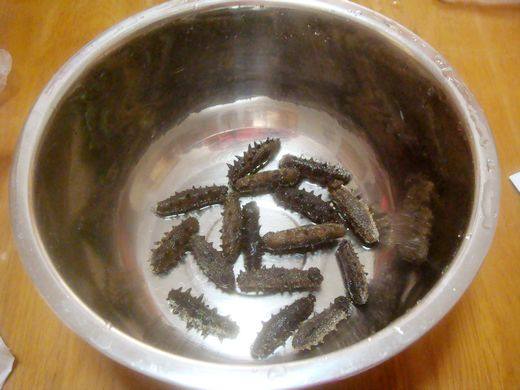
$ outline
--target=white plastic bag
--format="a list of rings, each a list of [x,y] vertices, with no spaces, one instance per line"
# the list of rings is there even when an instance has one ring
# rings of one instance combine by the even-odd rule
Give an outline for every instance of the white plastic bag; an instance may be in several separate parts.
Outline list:
[[[12,58],[10,54],[7,50],[1,49],[0,50],[0,93],[2,92],[5,87],[7,82],[7,78],[11,70],[12,64]]]
[[[11,371],[13,366],[14,358],[0,337],[0,389],[2,389],[3,385]]]

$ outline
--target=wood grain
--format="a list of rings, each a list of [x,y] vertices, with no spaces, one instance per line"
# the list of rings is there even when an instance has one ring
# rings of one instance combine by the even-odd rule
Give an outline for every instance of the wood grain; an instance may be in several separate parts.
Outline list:
[[[326,386],[330,389],[346,387],[364,389],[383,388],[406,389],[503,389],[519,388],[520,332],[519,276],[520,244],[520,196],[506,178],[520,167],[520,7],[487,7],[452,5],[433,0],[365,0],[359,2],[400,22],[428,41],[444,55],[459,72],[484,108],[496,138],[502,171],[502,193],[499,223],[494,243],[477,278],[454,310],[426,336],[398,356],[356,377]],[[17,358],[15,368],[6,385],[6,389],[109,388],[164,388],[161,384],[133,372],[113,362],[90,347],[63,325],[40,298],[22,267],[15,249],[8,221],[8,173],[17,137],[32,104],[45,84],[64,61],[92,38],[110,26],[128,16],[160,2],[133,0],[0,0],[0,47],[8,49],[13,57],[13,70],[6,89],[0,96],[0,231],[0,334]]]

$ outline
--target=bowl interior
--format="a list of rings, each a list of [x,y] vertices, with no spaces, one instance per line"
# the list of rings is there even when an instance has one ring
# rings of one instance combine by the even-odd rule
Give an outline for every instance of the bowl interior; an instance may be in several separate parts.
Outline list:
[[[414,305],[432,288],[453,258],[468,224],[474,193],[473,162],[464,124],[441,84],[397,44],[355,22],[348,22],[334,15],[295,8],[242,8],[182,14],[140,33],[89,65],[57,108],[46,129],[35,162],[32,204],[37,216],[37,227],[54,265],[70,289],[97,315],[129,336],[172,354],[205,361],[233,363],[250,362],[249,348],[263,321],[302,294],[261,297],[221,293],[200,272],[190,256],[167,277],[152,276],[148,262],[151,247],[175,221],[157,218],[151,211],[155,203],[176,191],[193,185],[226,184],[227,164],[252,141],[275,136],[281,138],[283,153],[305,154],[343,165],[352,171],[361,191],[378,212],[394,213],[405,190],[405,179],[420,172],[435,181],[437,196],[429,264],[415,268],[399,260],[391,244],[366,250],[351,236],[369,275],[371,296],[367,305],[357,308],[353,317],[320,347],[305,353],[296,353],[288,347],[279,349],[267,362],[287,362],[342,349],[377,332]],[[212,337],[202,338],[170,313],[165,300],[169,289],[183,286],[205,295],[207,302],[240,324],[239,338],[222,342]],[[266,256],[265,263],[293,267],[320,266],[326,279],[317,295],[316,310],[320,310],[344,290],[333,253],[321,252],[305,256]],[[261,207],[261,233],[304,224],[305,219],[276,207],[269,194],[256,199]],[[198,213],[202,234],[220,247],[221,206],[215,206]],[[244,266],[241,259],[236,263],[236,273]],[[321,188],[303,184],[320,192]]]

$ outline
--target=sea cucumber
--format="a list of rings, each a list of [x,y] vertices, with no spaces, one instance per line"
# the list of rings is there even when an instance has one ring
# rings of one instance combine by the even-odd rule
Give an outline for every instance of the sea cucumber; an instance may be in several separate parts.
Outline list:
[[[289,154],[284,156],[279,163],[279,167],[284,168],[295,168],[300,171],[301,177],[318,184],[326,185],[334,180],[338,180],[346,184],[350,181],[352,174],[342,167],[324,162],[320,162],[310,158],[298,157]]]
[[[395,239],[398,252],[401,258],[409,262],[419,264],[425,261],[428,255],[430,243],[430,237],[432,232],[433,216],[431,208],[431,203],[434,190],[434,184],[420,175],[407,180],[410,184],[401,206],[401,211],[396,215],[394,228],[398,237]]]
[[[223,223],[221,233],[222,251],[228,262],[233,263],[236,261],[240,253],[241,245],[241,238],[242,218],[239,197],[237,193],[230,193],[224,202],[223,213]]]
[[[340,322],[349,318],[352,312],[352,305],[350,299],[343,296],[341,296],[336,298],[332,304],[326,309],[301,323],[292,339],[292,346],[299,351],[311,348],[322,343],[325,337],[332,332],[336,330],[336,327]]]
[[[264,359],[270,355],[280,346],[284,345],[286,341],[297,328],[300,323],[306,319],[312,314],[316,298],[311,294],[306,297],[298,299],[291,304],[284,307],[276,314],[272,315],[270,319],[264,323],[262,329],[258,334],[251,348],[251,355],[257,359]]]
[[[340,218],[336,211],[329,202],[324,201],[319,195],[314,194],[314,192],[296,188],[278,188],[273,195],[276,203],[285,208],[296,212],[306,217],[312,221],[319,224],[329,222],[340,222]]]
[[[367,244],[373,244],[379,241],[379,232],[374,220],[373,216],[366,202],[354,193],[354,189],[349,186],[344,185],[331,190],[330,194],[333,202],[342,216],[350,225],[358,236]]]
[[[246,272],[240,272],[237,278],[237,284],[242,292],[271,293],[276,293],[300,291],[313,291],[319,288],[323,280],[323,276],[318,268],[312,267],[307,270],[302,270],[294,268],[290,269],[277,267],[273,267],[269,268],[263,267],[257,270],[253,270]]]
[[[275,232],[269,232],[262,237],[265,249],[270,252],[275,253],[286,253],[294,251],[308,251],[313,250],[323,245],[331,242],[345,235],[346,230],[343,225],[335,223],[325,223],[317,225],[311,224],[291,229]]]
[[[214,185],[210,186],[187,189],[176,193],[170,197],[157,203],[156,209],[155,211],[158,216],[164,217],[181,214],[215,204],[223,203],[226,198],[226,195],[228,190],[227,186],[218,186]]]
[[[239,332],[239,328],[237,324],[229,318],[218,314],[217,310],[208,306],[204,303],[203,294],[197,298],[191,295],[191,287],[184,291],[180,288],[178,289],[173,289],[169,292],[167,300],[173,313],[178,315],[186,324],[187,329],[195,328],[205,337],[210,334],[218,337],[221,341],[225,338],[235,338]]]
[[[226,260],[222,253],[218,251],[202,236],[198,235],[193,235],[190,241],[190,248],[196,262],[203,273],[211,281],[219,288],[227,292],[234,291],[235,287],[235,282],[233,269],[233,265]]]
[[[280,148],[280,140],[276,138],[272,139],[268,138],[264,141],[260,142],[254,142],[253,145],[249,145],[248,148],[241,157],[236,156],[237,159],[231,164],[228,164],[228,176],[231,187],[240,178],[252,173],[256,172],[266,165],[276,155]]]
[[[250,202],[242,207],[242,232],[241,236],[244,255],[244,264],[246,271],[257,269],[261,267],[263,252],[263,248],[261,238],[259,232],[260,228],[259,221],[259,210],[256,202]]]
[[[296,185],[299,181],[300,175],[298,170],[293,168],[281,168],[283,169],[259,172],[255,174],[245,176],[237,180],[234,184],[235,189],[242,194],[258,194],[271,192],[280,187],[284,187]]]
[[[197,233],[199,229],[199,224],[196,218],[190,217],[183,221],[178,225],[173,227],[169,232],[165,233],[161,240],[156,243],[156,248],[152,249],[151,263],[152,269],[155,274],[165,274],[176,266],[180,261],[188,250],[188,246],[191,236]]]
[[[367,280],[363,265],[360,262],[358,257],[351,244],[346,239],[340,243],[336,252],[336,256],[340,269],[345,286],[355,305],[362,305],[367,302],[369,293]]]

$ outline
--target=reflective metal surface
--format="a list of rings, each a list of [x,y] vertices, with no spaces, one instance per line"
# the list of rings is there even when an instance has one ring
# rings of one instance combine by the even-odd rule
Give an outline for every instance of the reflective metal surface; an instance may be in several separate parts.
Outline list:
[[[355,374],[395,354],[422,335],[450,309],[474,277],[490,244],[496,222],[499,188],[496,156],[492,137],[478,105],[442,57],[408,31],[381,16],[356,5],[340,1],[205,1],[166,3],[123,22],[96,39],[69,61],[48,85],[32,111],[22,135],[12,173],[11,194],[13,224],[24,263],[44,297],[63,320],[82,337],[114,359],[141,372],[169,382],[198,387],[284,387],[308,385]],[[438,190],[429,265],[417,269],[398,260],[391,244],[367,250],[354,240],[370,279],[370,299],[337,334],[312,352],[296,353],[287,345],[265,361],[252,361],[248,350],[264,319],[301,295],[252,296],[222,293],[207,281],[190,257],[166,277],[152,276],[148,262],[151,246],[176,221],[159,219],[150,212],[155,202],[191,185],[225,184],[226,164],[252,141],[270,136],[281,137],[283,153],[303,154],[342,164],[353,172],[361,191],[380,212],[392,213],[403,194],[406,177],[421,172],[432,178]],[[236,340],[203,339],[169,312],[165,299],[170,288],[190,287],[239,324],[241,332]],[[266,256],[265,263],[307,268],[318,265],[326,278],[317,296],[317,311],[344,291],[333,253],[323,251],[309,256]],[[276,206],[268,194],[257,199],[261,208],[261,233],[303,224],[305,220]],[[219,246],[220,206],[214,206],[199,213],[202,234]],[[244,266],[239,258],[237,272]]]

